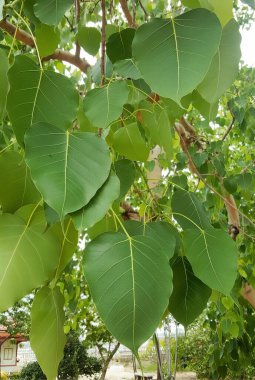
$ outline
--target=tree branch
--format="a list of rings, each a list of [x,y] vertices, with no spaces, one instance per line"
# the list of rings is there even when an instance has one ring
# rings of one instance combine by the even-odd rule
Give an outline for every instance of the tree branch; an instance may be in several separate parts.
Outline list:
[[[133,18],[128,8],[127,1],[128,0],[119,0],[122,10],[128,22],[128,25],[132,28],[136,28],[137,26],[135,20],[133,20]]]
[[[233,127],[235,122],[235,119],[234,116],[229,126],[224,134],[222,138],[222,140],[223,142],[231,131]]]
[[[66,51],[61,50],[57,48],[54,53],[48,56],[43,58],[42,61],[45,62],[51,60],[57,60],[67,62],[79,68],[82,72],[86,73],[90,65],[86,60],[72,54]],[[2,20],[0,23],[0,28],[5,31],[12,36],[16,35],[15,36],[16,39],[24,44],[33,48],[35,47],[33,39],[30,34],[25,31],[21,29],[16,30],[16,26],[15,26],[6,20]]]
[[[102,34],[101,45],[101,86],[103,86],[105,82],[105,59],[106,41],[106,27],[107,23],[106,14],[106,7],[105,0],[101,0],[102,16],[102,26],[101,30]]]

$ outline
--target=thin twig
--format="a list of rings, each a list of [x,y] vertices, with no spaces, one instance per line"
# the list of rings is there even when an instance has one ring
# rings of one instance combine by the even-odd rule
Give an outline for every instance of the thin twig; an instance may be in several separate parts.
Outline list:
[[[234,116],[229,126],[223,136],[222,140],[223,142],[231,131],[234,125],[235,121],[235,117]]]
[[[101,44],[101,85],[102,87],[105,83],[105,59],[106,41],[106,27],[107,23],[106,14],[106,7],[105,0],[101,0],[102,16],[102,24],[101,31],[102,35]]]
[[[139,4],[143,11],[145,16],[145,19],[147,22],[148,18],[148,14],[145,8],[142,3],[142,0],[138,0]]]
[[[136,28],[136,23],[135,23],[131,14],[128,8],[127,1],[128,0],[119,0],[119,2],[121,6],[123,12],[128,22],[128,25],[132,28]]]

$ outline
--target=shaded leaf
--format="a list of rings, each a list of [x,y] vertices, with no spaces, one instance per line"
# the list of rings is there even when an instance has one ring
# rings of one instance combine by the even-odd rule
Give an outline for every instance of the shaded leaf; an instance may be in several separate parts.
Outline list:
[[[114,148],[119,154],[124,156],[131,160],[138,161],[146,161],[148,157],[150,152],[149,148],[146,144],[145,141],[142,137],[138,127],[136,123],[125,126],[117,130],[113,135],[112,139]]]
[[[112,172],[109,177],[103,185],[92,199],[87,206],[71,215],[74,223],[76,227],[79,231],[83,231],[87,228],[91,227],[103,218],[115,200],[119,197],[120,189],[120,183],[119,179],[116,174]]]
[[[132,58],[132,43],[135,33],[135,29],[129,28],[125,28],[127,29],[124,29],[119,32],[115,33],[110,36],[106,45],[106,49],[107,55],[111,61],[113,63],[114,63],[119,60],[123,60],[125,59]]]
[[[115,71],[124,78],[130,78],[136,80],[140,78],[141,78],[141,74],[134,62],[133,59],[124,59],[126,60],[122,60],[115,62],[113,66],[114,70]]]
[[[25,162],[23,157],[17,152],[13,151],[6,151],[0,155],[0,204],[2,208],[3,212],[15,212],[19,208],[26,204],[33,203],[37,203],[41,199],[41,195],[33,183],[31,178],[30,171]]]
[[[0,95],[1,93],[0,100],[0,122],[1,124],[5,111],[6,103],[6,99],[9,88],[9,84],[7,74],[9,67],[9,63],[6,52],[4,50],[0,49]],[[0,13],[1,11],[1,3],[0,5]],[[0,21],[1,19],[1,12],[0,14]]]
[[[123,105],[127,102],[128,98],[129,91],[126,82],[122,81],[117,81],[108,84],[104,87],[94,89],[88,92],[84,100],[84,111],[87,117],[91,122],[95,126],[99,128],[105,128],[109,126],[112,122],[119,118],[123,109]]]
[[[106,180],[109,174],[111,163],[108,148],[105,142],[92,133],[81,132],[71,133],[62,131],[54,126],[46,123],[37,123],[27,131],[25,138],[26,154],[26,161],[30,169],[33,180],[36,186],[40,191],[44,198],[45,202],[49,204],[53,209],[57,211],[61,219],[67,214],[78,210],[88,203]]]
[[[195,275],[203,282],[211,288],[219,291],[224,294],[229,295],[234,285],[237,275],[237,248],[235,243],[231,239],[227,233],[221,230],[212,229],[203,231],[198,229],[188,230],[184,232],[183,241],[185,253],[191,265]]]
[[[7,101],[7,108],[14,132],[19,143],[23,145],[23,140],[25,132],[32,124],[42,121],[55,125],[62,129],[67,129],[75,117],[79,103],[79,98],[77,93],[71,80],[63,75],[50,71],[46,71],[40,70],[34,61],[24,55],[16,56],[15,62],[9,71],[10,90]]]
[[[239,63],[241,56],[241,52],[240,47],[241,37],[238,24],[235,20],[231,20],[223,29],[220,45],[218,51],[211,64],[210,68],[201,84],[198,87],[198,91],[205,100],[209,103],[215,103],[231,85],[237,76],[239,68]]]
[[[84,257],[84,271],[95,304],[108,330],[114,335],[117,340],[129,348],[136,354],[139,346],[151,336],[157,327],[167,306],[172,288],[172,272],[168,263],[168,259],[155,240],[146,236],[137,236],[129,241],[123,233],[107,233],[98,237],[87,246]]]
[[[140,71],[152,90],[160,95],[171,99],[179,103],[181,98],[194,90],[203,79],[209,68],[212,60],[218,48],[221,36],[221,27],[218,19],[214,14],[205,9],[195,9],[174,18],[165,20],[161,19],[155,19],[143,25],[137,31],[133,43],[133,55]],[[160,60],[160,69],[157,65]]]
[[[37,0],[34,6],[34,10],[35,14],[40,20],[42,22],[45,24],[50,25],[57,25],[60,21],[66,12],[71,6],[74,2],[71,0]]]
[[[123,160],[119,160],[114,163],[114,168],[117,175],[120,181],[120,193],[119,197],[122,198],[124,197],[132,185],[135,179],[136,175],[136,170],[133,162],[129,160],[125,159],[121,159]]]
[[[169,305],[169,311],[177,321],[186,327],[196,319],[203,311],[211,294],[211,289],[208,287],[194,275],[190,264],[185,257],[177,257],[172,265],[173,275],[173,291],[170,298]]]
[[[66,338],[64,332],[64,327],[65,317],[63,307],[64,309],[64,298],[58,287],[51,289],[45,286],[36,293],[31,310],[31,327],[30,338],[31,346],[36,355],[39,364],[43,371],[47,377],[47,380],[55,380],[58,372],[58,366],[64,354],[64,347],[66,342]]]

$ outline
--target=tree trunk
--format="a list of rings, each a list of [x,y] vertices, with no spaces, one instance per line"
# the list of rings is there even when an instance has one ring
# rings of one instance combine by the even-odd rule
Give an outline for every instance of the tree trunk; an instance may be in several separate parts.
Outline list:
[[[120,345],[119,341],[115,346],[113,350],[109,353],[106,359],[104,360],[103,365],[103,366],[99,380],[105,380],[106,375],[108,367],[113,357],[117,351]]]

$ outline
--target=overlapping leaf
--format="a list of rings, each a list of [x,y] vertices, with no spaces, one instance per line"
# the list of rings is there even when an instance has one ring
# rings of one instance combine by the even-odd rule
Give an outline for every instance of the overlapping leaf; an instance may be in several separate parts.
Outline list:
[[[36,293],[31,310],[31,327],[30,338],[31,346],[43,371],[47,377],[47,380],[55,380],[58,372],[58,366],[63,356],[66,339],[64,332],[64,327],[65,317],[63,307],[64,309],[64,298],[58,287],[51,289],[47,287],[44,287]]]
[[[96,55],[99,49],[101,40],[101,34],[97,28],[93,27],[80,27],[77,36],[78,40],[80,44],[88,53],[92,55]]]
[[[40,20],[42,22],[49,25],[57,25],[66,12],[71,6],[74,2],[71,0],[36,0],[36,2],[34,6],[34,10],[35,14]]]
[[[7,108],[14,132],[19,143],[23,145],[23,140],[25,132],[32,124],[41,121],[47,122],[57,126],[62,129],[67,129],[75,117],[78,107],[79,100],[78,95],[71,80],[63,75],[50,71],[44,71],[39,68],[33,60],[23,55],[16,56],[15,62],[9,72],[10,90],[7,101]]]
[[[115,200],[119,197],[120,191],[120,183],[119,179],[116,174],[112,172],[107,180],[92,199],[87,206],[73,214],[72,213],[72,218],[75,225],[78,230],[82,231],[93,226],[93,225],[101,220],[105,215]]]
[[[231,239],[225,231],[212,229],[204,230],[194,229],[185,231],[183,240],[185,253],[192,266],[194,273],[200,280],[211,288],[219,291],[224,294],[229,295],[234,285],[237,275],[237,248],[235,243]]]
[[[43,233],[43,218],[41,213],[36,216],[37,208],[35,205],[33,211],[27,221],[28,214],[27,211],[20,216],[20,214],[13,215],[9,214],[4,214],[0,215],[0,290],[1,294],[0,301],[0,310],[3,311],[11,306],[18,300],[29,293],[35,288],[41,285],[53,276],[57,263],[59,252],[59,243],[53,234],[49,231]]]
[[[170,298],[169,305],[169,311],[179,323],[186,327],[196,319],[203,311],[211,294],[211,289],[207,286],[195,276],[189,263],[185,257],[177,257],[172,266],[173,272],[173,291]]]
[[[30,169],[33,180],[43,196],[45,201],[63,218],[67,214],[79,210],[89,202],[106,180],[109,174],[111,162],[106,142],[91,133],[82,132],[71,133],[62,131],[53,125],[42,123],[37,123],[27,131],[25,138],[26,154],[26,161]]]
[[[126,82],[122,81],[118,81],[107,84],[105,87],[94,89],[88,92],[84,100],[84,111],[87,117],[91,122],[95,126],[99,128],[105,128],[107,127],[120,116],[123,109],[123,105],[127,102],[128,98],[129,91]]]
[[[220,45],[218,51],[213,60],[209,70],[201,84],[198,87],[198,91],[208,103],[216,103],[222,94],[228,89],[235,79],[238,73],[240,57],[241,57],[241,52],[240,47],[241,37],[238,24],[235,20],[231,20],[223,29]]]
[[[122,30],[111,35],[108,40],[106,47],[107,54],[112,63],[114,63],[117,61],[132,58],[132,43],[135,33],[135,29],[131,28],[127,28]]]
[[[133,43],[133,55],[142,74],[145,80],[153,90],[160,95],[174,100],[179,103],[181,98],[194,90],[203,79],[208,70],[219,45],[221,36],[221,26],[217,17],[212,13],[205,9],[196,9],[183,14],[173,19],[155,19],[143,25],[137,31]]]
[[[129,160],[125,159],[121,159],[123,160],[119,160],[114,163],[114,169],[120,181],[120,198],[124,197],[132,185],[135,179],[136,175],[136,170],[133,162]]]
[[[58,45],[60,41],[60,33],[58,29],[48,25],[43,24],[39,24],[36,26],[35,33],[36,41],[39,52],[41,57],[45,57],[53,53],[58,46]]]
[[[0,155],[0,204],[2,208],[3,212],[13,212],[24,205],[31,203],[35,203],[39,201],[41,197],[39,192],[33,183],[31,178],[30,171],[25,162],[23,157],[17,152],[13,151],[6,151]]]
[[[9,63],[6,52],[4,50],[0,49],[0,94],[1,92],[0,101],[0,123],[1,123],[5,110],[6,103],[6,99],[9,88],[9,84],[7,74],[9,67]],[[1,3],[0,5],[0,21],[1,19]]]
[[[85,250],[84,261],[84,271],[93,299],[106,326],[116,339],[128,347],[136,354],[139,346],[151,336],[157,327],[167,306],[172,288],[172,272],[167,257],[161,250],[157,240],[144,236],[135,236],[130,240],[122,233],[105,233],[91,242]]]

